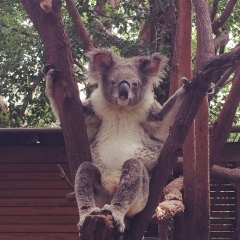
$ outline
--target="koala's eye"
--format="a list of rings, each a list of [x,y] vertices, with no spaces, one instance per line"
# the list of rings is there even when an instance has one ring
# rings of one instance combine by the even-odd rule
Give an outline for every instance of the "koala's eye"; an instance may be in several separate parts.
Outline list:
[[[139,83],[138,82],[134,82],[133,85],[134,87],[138,87]]]
[[[114,86],[116,83],[114,80],[111,80],[110,83],[110,85]]]

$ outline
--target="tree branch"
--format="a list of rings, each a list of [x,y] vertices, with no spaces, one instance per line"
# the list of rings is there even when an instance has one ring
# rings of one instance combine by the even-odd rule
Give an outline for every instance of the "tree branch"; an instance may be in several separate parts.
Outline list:
[[[77,60],[73,60],[74,64],[80,68],[83,72],[86,71],[85,67],[78,61]]]
[[[163,202],[159,203],[159,204],[153,217],[154,218],[155,218],[159,221],[165,221],[175,216],[175,215],[183,213],[185,208],[183,202],[183,200],[181,192],[183,189],[183,177],[181,177],[174,180],[167,185],[163,190],[164,198]]]
[[[116,36],[110,33],[103,25],[99,20],[95,18],[94,21],[94,23],[98,31],[101,35],[105,36],[107,40],[112,44],[110,45],[113,45],[119,48],[120,50],[124,45],[124,41]]]
[[[31,0],[21,0],[24,7],[38,32],[45,47],[48,63],[55,66],[59,70],[61,70],[54,80],[54,93],[60,117],[61,125],[63,132],[65,143],[72,179],[74,182],[75,175],[80,164],[84,161],[91,161],[91,157],[85,124],[83,113],[82,104],[80,100],[74,71],[72,55],[69,40],[64,27],[63,22],[61,8],[61,0],[54,0],[52,8],[52,13],[47,13],[40,8],[39,4]]]
[[[174,123],[170,130],[169,135],[161,152],[157,166],[154,170],[150,184],[150,190],[148,202],[144,210],[133,218],[129,225],[131,225],[130,230],[131,230],[125,238],[126,239],[136,240],[141,239],[148,224],[161,198],[161,193],[172,170],[178,156],[187,133],[193,121],[199,107],[206,93],[212,79],[212,74],[223,66],[230,65],[234,65],[236,60],[240,59],[240,48],[236,48],[231,52],[223,54],[211,60],[204,66],[202,71],[198,71],[192,80],[192,87],[189,92],[185,94],[184,100],[177,115]]]
[[[212,30],[215,35],[219,34],[218,33],[218,30],[227,20],[231,14],[235,5],[237,2],[237,0],[229,0],[229,1],[224,11],[220,17],[212,23]]]
[[[198,71],[202,69],[206,64],[209,60],[210,60],[215,56],[213,39],[212,35],[211,22],[209,14],[208,5],[207,1],[201,0],[193,0],[193,4],[195,8],[196,16],[196,20],[198,32],[198,38],[197,63],[196,70]]]
[[[240,183],[240,168],[236,168],[232,169],[224,167],[217,165],[213,165],[210,172],[211,174],[211,178],[214,179],[218,179],[218,180],[227,182],[232,183]],[[178,175],[182,175],[183,173],[183,159],[179,157],[175,165],[174,166],[173,173]]]
[[[89,34],[85,27],[83,23],[80,15],[73,0],[66,0],[66,4],[69,14],[73,21],[77,31],[83,43],[83,47],[85,51],[89,51],[90,50],[94,47]]]
[[[219,91],[220,91],[227,81],[232,73],[235,71],[236,67],[234,66],[231,67],[223,74],[221,78],[216,84],[214,88],[214,93],[210,95],[209,94],[208,100],[210,101],[212,100],[214,96],[216,96]]]
[[[60,173],[60,177],[64,180],[65,180],[68,186],[73,190],[74,190],[74,187],[70,180],[68,178],[65,172],[62,167],[58,164],[57,165],[58,169],[59,167]]]
[[[217,119],[213,126],[210,137],[210,153],[211,165],[215,164],[226,142],[228,137],[231,130],[232,124],[234,120],[235,114],[240,101],[240,66],[238,66],[235,75],[232,87],[230,92],[224,104],[220,114]]]
[[[212,178],[231,183],[240,183],[240,168],[231,169],[223,167],[217,165],[213,165],[212,169],[211,170],[211,176]]]
[[[219,0],[214,0],[213,3],[211,10],[211,22],[213,22],[217,12],[218,8],[218,6]]]
[[[30,90],[27,95],[24,99],[24,101],[20,111],[20,116],[21,118],[24,117],[25,113],[26,110],[30,100],[32,99],[33,93],[38,85],[40,84],[38,83],[40,82],[36,81],[31,85]]]

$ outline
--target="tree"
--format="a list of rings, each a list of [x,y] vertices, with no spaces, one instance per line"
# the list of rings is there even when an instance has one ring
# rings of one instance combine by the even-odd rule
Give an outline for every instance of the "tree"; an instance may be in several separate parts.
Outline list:
[[[154,171],[151,182],[149,200],[145,210],[132,220],[130,226],[130,231],[125,238],[133,239],[141,239],[144,232],[162,196],[162,191],[170,175],[174,164],[179,156],[185,138],[201,104],[204,100],[205,94],[211,82],[218,84],[230,67],[235,66],[240,57],[240,47],[236,47],[231,52],[222,53],[227,41],[217,41],[224,32],[223,24],[230,15],[236,2],[230,0],[228,6],[219,19],[214,21],[217,1],[213,2],[211,18],[208,9],[207,0],[192,1],[195,8],[198,39],[196,70],[192,79],[192,89],[186,96],[181,108],[164,147],[160,155],[158,164]],[[23,5],[39,34],[45,48],[48,61],[62,71],[57,80],[56,95],[65,142],[73,178],[80,163],[84,161],[90,161],[90,155],[81,107],[81,103],[79,99],[73,65],[73,59],[69,41],[63,24],[61,11],[62,5],[61,0],[54,0],[53,5],[41,8],[39,4],[33,1],[22,0]],[[127,47],[133,47],[131,54],[140,54],[157,50],[167,51],[166,44],[170,44],[173,40],[181,42],[184,35],[181,35],[181,14],[185,13],[183,6],[184,2],[179,1],[179,18],[175,17],[169,27],[166,16],[174,16],[176,6],[173,1],[158,3],[154,1],[150,2],[150,8],[145,2],[133,9],[129,2],[124,2],[120,5],[117,1],[108,5],[102,4],[94,6],[95,20],[90,14],[86,17],[93,26],[93,36],[103,35],[107,41],[117,49],[123,48],[126,56],[130,55]],[[228,170],[215,165],[215,160],[226,140],[230,130],[239,100],[238,92],[239,71],[237,66],[233,83],[227,102],[213,128],[210,138],[210,148],[211,174],[222,179],[227,172],[229,177],[234,175]],[[113,34],[107,21],[109,16],[115,20],[115,16],[121,17],[121,12],[117,8],[123,5],[133,16],[133,21],[127,21],[120,23],[116,21],[115,24],[122,34],[130,28],[135,30],[139,24],[139,37],[134,43],[130,44]],[[106,43],[99,43],[96,37],[92,40],[88,31],[83,23],[75,4],[72,0],[67,0],[67,9],[76,27],[82,42],[82,46],[85,51],[95,46],[106,46]],[[196,151],[203,150],[197,146],[203,143],[201,132],[205,134],[204,139],[208,140],[207,104],[206,97],[201,109],[201,116],[197,118],[192,135],[195,140]],[[201,165],[201,160],[194,156],[195,162],[190,170],[186,165],[184,174],[192,170],[206,172],[204,185],[197,180],[196,173],[193,177],[196,186],[209,189],[209,168],[208,145],[204,145],[205,149],[203,156],[205,165]],[[170,50],[175,58],[176,68],[172,67],[172,76],[182,76],[182,65],[179,72],[178,65],[183,53],[178,53],[178,48],[176,43],[175,48]],[[203,239],[202,233],[204,233],[204,240],[208,238],[208,227],[207,216],[202,217],[207,221],[202,230],[196,233],[194,239]],[[201,217],[194,211],[188,215],[195,224]],[[205,206],[209,207],[209,195],[199,197],[204,200]],[[204,113],[204,130],[197,130],[201,125],[197,119],[203,120]],[[212,32],[217,35],[216,40],[212,40]],[[239,181],[240,172],[237,172],[238,176],[237,180],[232,178],[231,181]],[[144,18],[142,14],[149,14],[149,18]],[[179,24],[176,30],[174,26],[177,20]],[[231,115],[226,111],[230,109],[232,117],[225,118]],[[222,126],[226,126],[223,131],[218,131]],[[213,140],[221,137],[221,141],[217,142]],[[189,54],[186,62],[190,65]],[[188,69],[188,77],[192,77]],[[220,54],[215,56],[218,50]]]

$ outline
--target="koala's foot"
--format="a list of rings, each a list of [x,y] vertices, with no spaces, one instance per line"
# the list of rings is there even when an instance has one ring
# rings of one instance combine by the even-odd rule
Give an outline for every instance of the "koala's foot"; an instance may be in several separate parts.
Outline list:
[[[101,210],[102,211],[107,211],[111,212],[112,215],[114,219],[114,221],[116,225],[117,231],[118,229],[118,234],[123,234],[125,229],[125,225],[124,221],[125,213],[124,213],[121,211],[119,206],[112,205],[106,204],[105,204]]]
[[[81,234],[81,230],[84,222],[87,216],[91,215],[92,214],[101,212],[100,208],[96,207],[90,207],[92,208],[85,209],[80,211],[80,220],[78,224],[77,224],[79,232],[79,234]]]

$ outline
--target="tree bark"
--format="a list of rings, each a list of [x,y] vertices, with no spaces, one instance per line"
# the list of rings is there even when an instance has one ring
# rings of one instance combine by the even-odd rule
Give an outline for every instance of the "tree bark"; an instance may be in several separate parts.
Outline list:
[[[231,90],[224,104],[220,114],[215,122],[211,131],[210,140],[210,155],[211,165],[216,164],[218,158],[226,142],[230,132],[234,119],[237,108],[239,106],[240,98],[240,66],[238,66],[236,71]]]
[[[191,0],[179,0],[178,4],[180,9],[178,9],[179,15],[175,39],[174,51],[170,84],[170,97],[180,86],[180,78],[184,76],[191,80],[192,76],[192,68],[191,61],[192,63],[191,35],[192,31],[191,20]],[[193,194],[193,190],[195,179],[195,171],[193,170],[195,166],[195,127],[194,123],[193,123],[183,145],[184,169],[184,186],[185,190],[184,195],[184,200],[186,208],[186,211],[183,218],[177,220],[179,221],[184,219],[184,224],[179,224],[175,225],[175,231],[174,238],[177,240],[181,239],[185,239],[184,233],[184,229],[178,229],[183,226],[187,226],[191,225],[195,212],[195,199]]]
[[[212,24],[212,29],[213,33],[217,35],[218,33],[219,28],[225,23],[231,14],[233,10],[235,5],[237,2],[237,0],[229,0],[229,1],[224,11],[220,17],[215,21]]]
[[[89,34],[85,27],[83,23],[80,15],[73,0],[66,0],[66,4],[69,14],[72,19],[78,33],[83,43],[83,47],[85,51],[89,51],[90,50],[94,47]]]
[[[208,105],[207,96],[205,96],[196,116],[195,125],[196,147],[196,164],[194,169],[195,173],[195,183],[194,190],[193,194],[195,199],[195,215],[193,219],[191,224],[188,229],[187,239],[191,240],[192,239],[200,240],[205,239],[209,239],[210,235],[210,193],[209,150],[209,133],[208,126],[209,122],[208,109]],[[195,8],[196,14],[196,18],[198,33],[197,59],[196,64],[196,71],[201,70],[206,63],[208,61],[214,57],[215,53],[214,49],[214,45],[212,36],[211,21],[209,13],[208,2],[204,0],[194,0],[193,3]]]
[[[53,0],[52,13],[47,13],[42,10],[37,2],[38,1],[22,0],[22,3],[35,27],[38,32],[45,47],[48,63],[54,65],[61,72],[54,81],[54,91],[60,117],[61,125],[63,132],[67,154],[69,162],[73,182],[74,180],[76,172],[80,164],[84,161],[90,161],[91,157],[84,119],[82,107],[74,73],[73,62],[69,40],[64,27],[62,17],[61,8],[62,4],[61,0]]]
[[[167,185],[164,189],[164,198],[163,202],[159,203],[159,204],[153,217],[157,219],[159,221],[164,221],[168,220],[178,214],[179,214],[183,213],[185,208],[183,203],[183,199],[181,191],[183,190],[183,177],[181,177],[174,180]]]
[[[205,95],[209,85],[211,81],[211,74],[213,69],[206,69],[205,73],[200,71],[193,79],[192,82],[192,86],[188,93],[187,92],[185,96],[183,102],[177,115],[174,123],[170,130],[169,135],[159,157],[158,163],[153,172],[150,184],[150,191],[147,205],[143,211],[134,217],[130,224],[130,233],[124,238],[126,239],[137,240],[141,239],[147,226],[150,221],[155,209],[160,201],[162,191],[167,182],[173,168],[173,166],[181,151],[182,145],[185,139],[189,129],[193,121],[199,107]]]

